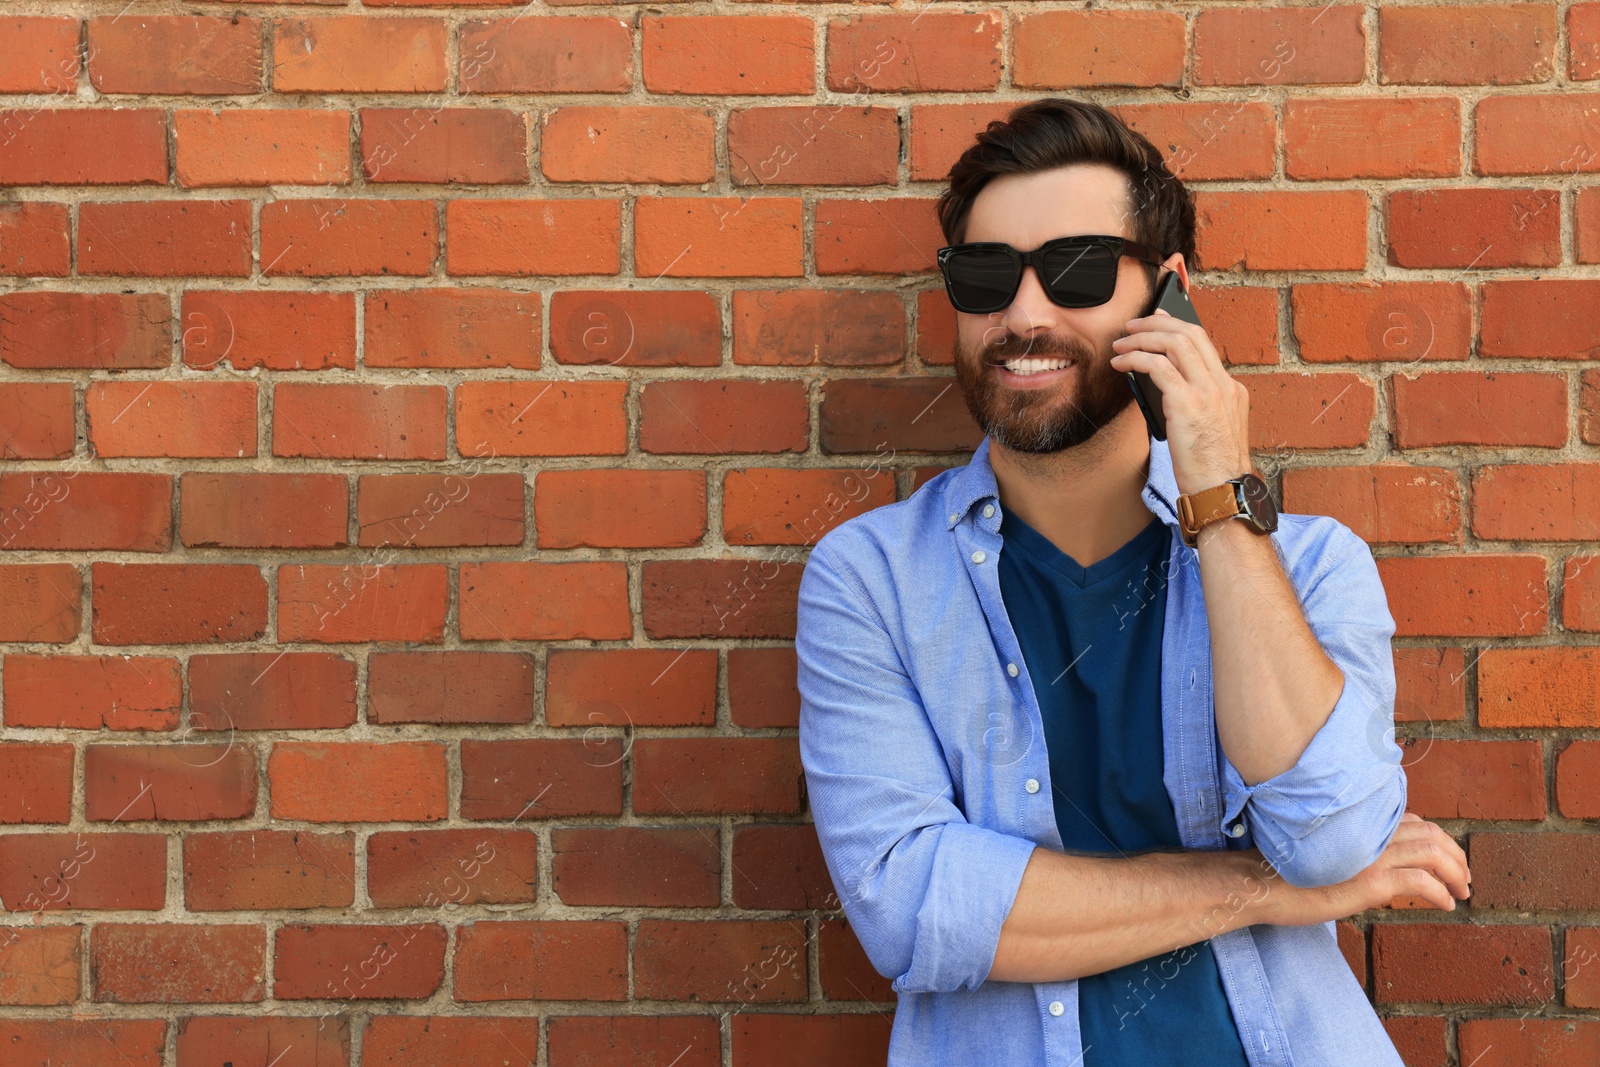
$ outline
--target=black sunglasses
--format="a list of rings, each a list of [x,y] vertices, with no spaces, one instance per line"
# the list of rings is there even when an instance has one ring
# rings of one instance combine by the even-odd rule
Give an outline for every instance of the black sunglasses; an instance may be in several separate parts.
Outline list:
[[[1163,259],[1152,247],[1114,235],[1076,235],[1049,240],[1031,252],[1021,252],[1002,242],[971,242],[939,248],[936,256],[950,301],[958,311],[983,315],[1003,310],[1010,304],[1019,288],[1024,267],[1032,264],[1049,299],[1058,306],[1083,309],[1110,301],[1116,286],[1120,256],[1127,255],[1158,266]]]

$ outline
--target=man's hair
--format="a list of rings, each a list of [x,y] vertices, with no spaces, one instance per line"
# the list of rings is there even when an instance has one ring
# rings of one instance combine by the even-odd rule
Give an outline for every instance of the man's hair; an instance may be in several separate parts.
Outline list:
[[[1147,138],[1129,128],[1118,116],[1096,103],[1047,97],[1018,106],[1003,120],[992,120],[948,172],[949,188],[938,198],[937,211],[947,243],[963,242],[973,201],[990,179],[1003,174],[1029,174],[1072,164],[1097,163],[1116,168],[1128,178],[1131,212],[1129,236],[1157,250],[1163,258],[1180,251],[1191,271],[1197,267],[1194,248],[1195,213],[1192,194],[1168,169],[1160,152]],[[1153,284],[1159,269],[1153,264],[1143,264]]]

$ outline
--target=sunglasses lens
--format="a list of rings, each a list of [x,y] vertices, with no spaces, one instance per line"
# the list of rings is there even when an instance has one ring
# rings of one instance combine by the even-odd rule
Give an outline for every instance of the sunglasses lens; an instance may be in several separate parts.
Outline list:
[[[1002,309],[1009,303],[1017,282],[1018,270],[1016,262],[1005,253],[989,250],[965,250],[951,254],[944,265],[951,300],[959,309],[973,313],[985,313]]]
[[[1085,307],[1098,305],[1109,300],[1115,288],[1120,257],[1104,245],[1094,244],[1074,247],[1069,245],[1051,250],[1044,258],[1043,282],[1054,303],[1068,307]]]

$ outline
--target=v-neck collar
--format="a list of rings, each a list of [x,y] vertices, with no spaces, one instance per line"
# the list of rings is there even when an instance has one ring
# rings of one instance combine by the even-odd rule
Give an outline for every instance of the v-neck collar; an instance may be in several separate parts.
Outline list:
[[[1036,562],[1053,570],[1084,589],[1119,574],[1145,556],[1155,554],[1157,540],[1171,535],[1168,526],[1153,516],[1146,526],[1110,555],[1085,567],[1013,512],[1007,508],[1002,514],[1000,530],[1008,549],[1020,550]],[[1164,563],[1167,553],[1161,552],[1161,559]]]

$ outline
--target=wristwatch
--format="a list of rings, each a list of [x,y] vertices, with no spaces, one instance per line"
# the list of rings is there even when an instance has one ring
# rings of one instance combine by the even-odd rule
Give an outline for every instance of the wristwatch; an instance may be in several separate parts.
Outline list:
[[[1278,512],[1267,486],[1256,474],[1248,473],[1214,487],[1191,494],[1180,495],[1176,500],[1183,542],[1190,547],[1196,547],[1199,530],[1210,523],[1232,517],[1243,518],[1258,533],[1269,534],[1278,528]]]

